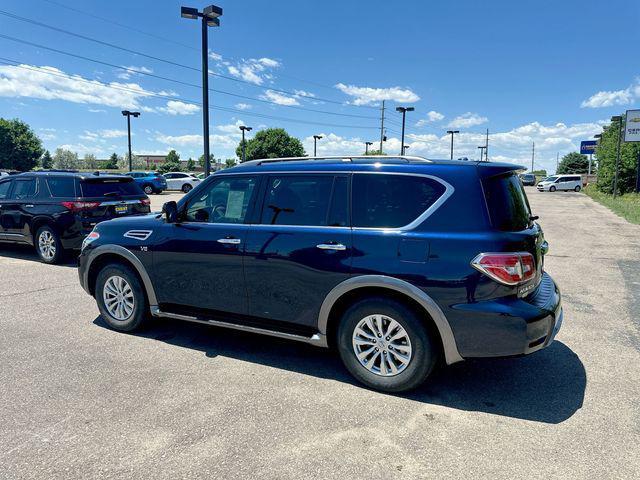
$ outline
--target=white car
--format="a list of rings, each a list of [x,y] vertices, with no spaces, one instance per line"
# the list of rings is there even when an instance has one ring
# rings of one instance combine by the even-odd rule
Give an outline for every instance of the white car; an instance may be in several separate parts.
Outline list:
[[[167,182],[167,190],[180,190],[185,193],[189,192],[193,188],[199,184],[202,181],[191,174],[182,172],[171,172],[163,175]]]
[[[582,187],[582,177],[579,175],[554,175],[544,179],[537,184],[538,191],[547,191],[551,192],[560,191],[574,191],[579,192]]]

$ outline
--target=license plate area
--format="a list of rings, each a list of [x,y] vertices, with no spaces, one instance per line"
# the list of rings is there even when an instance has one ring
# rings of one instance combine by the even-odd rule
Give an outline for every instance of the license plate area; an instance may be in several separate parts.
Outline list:
[[[128,213],[129,209],[129,206],[127,205],[116,205],[114,208],[115,213],[119,215],[125,214]]]

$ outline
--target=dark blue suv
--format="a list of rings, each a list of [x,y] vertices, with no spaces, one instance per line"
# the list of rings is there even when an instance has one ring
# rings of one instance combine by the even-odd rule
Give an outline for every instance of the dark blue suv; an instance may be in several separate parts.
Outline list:
[[[259,333],[337,349],[348,370],[365,385],[384,391],[404,391],[418,386],[442,359],[448,365],[468,358],[524,355],[549,346],[563,321],[559,290],[543,268],[547,244],[530,208],[518,174],[523,167],[501,163],[427,160],[415,157],[344,157],[332,158],[273,159],[249,162],[214,174],[179,201],[166,203],[161,214],[112,220],[98,225],[85,241],[78,265],[82,288],[95,297],[102,317],[115,330],[130,331],[140,327],[149,316],[174,318]]]

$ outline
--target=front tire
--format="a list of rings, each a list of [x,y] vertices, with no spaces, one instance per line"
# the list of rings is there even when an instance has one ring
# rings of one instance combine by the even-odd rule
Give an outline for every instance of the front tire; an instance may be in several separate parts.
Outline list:
[[[556,187],[555,186],[551,186],[549,189],[550,192],[554,192],[556,191]]]
[[[65,254],[58,234],[49,226],[42,226],[37,231],[35,237],[35,246],[37,254],[44,263],[51,264],[55,264],[60,262]]]
[[[99,273],[96,282],[95,298],[102,317],[110,327],[117,331],[128,332],[141,328],[147,320],[148,305],[141,282],[136,274],[128,267],[122,264],[115,263],[106,265]]]
[[[352,305],[344,314],[339,325],[337,342],[340,356],[347,369],[358,380],[367,386],[376,390],[388,392],[401,392],[413,389],[422,384],[437,364],[437,354],[435,344],[431,334],[415,312],[402,303],[391,299],[374,297],[361,300]]]
[[[186,194],[187,193],[193,188],[190,184],[184,184],[182,187],[182,192]]]

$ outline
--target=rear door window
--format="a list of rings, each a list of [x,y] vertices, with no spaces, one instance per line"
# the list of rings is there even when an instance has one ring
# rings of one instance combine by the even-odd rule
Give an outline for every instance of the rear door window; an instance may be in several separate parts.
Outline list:
[[[284,175],[269,177],[266,194],[262,210],[261,224],[308,226],[327,226],[329,221],[328,217],[334,180],[334,175]],[[342,222],[343,220],[330,220],[334,222]]]
[[[12,182],[10,181],[3,181],[5,182],[0,182],[0,200],[4,200],[4,199],[8,198],[8,196]]]
[[[486,200],[491,220],[494,227],[503,231],[520,231],[528,228],[531,222],[531,216],[528,201],[522,185],[518,180],[515,174],[511,173],[487,178],[483,180],[483,186]]]
[[[116,197],[134,195],[144,195],[137,183],[127,178],[127,179],[84,180],[80,182],[82,194],[83,197]]]
[[[35,178],[28,179],[22,179],[16,180],[12,194],[12,198],[16,200],[23,200],[27,199],[32,198],[36,195],[37,187],[36,189],[37,183]]]
[[[434,179],[426,177],[409,175],[377,174],[355,174],[353,178],[352,191],[352,214],[354,227],[375,228],[399,228],[410,224],[426,211],[445,193],[446,189],[443,184]]]
[[[46,179],[46,183],[50,193],[52,197],[57,198],[63,198],[76,197],[75,177],[50,177]]]

